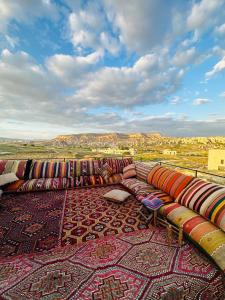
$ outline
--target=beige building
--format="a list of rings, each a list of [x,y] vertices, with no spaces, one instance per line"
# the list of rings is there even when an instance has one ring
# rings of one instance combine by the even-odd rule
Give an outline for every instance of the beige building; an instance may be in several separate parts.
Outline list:
[[[177,155],[177,151],[165,149],[165,151],[164,149],[162,153],[165,155]]]
[[[225,170],[225,150],[213,149],[212,149],[208,151],[208,170]]]

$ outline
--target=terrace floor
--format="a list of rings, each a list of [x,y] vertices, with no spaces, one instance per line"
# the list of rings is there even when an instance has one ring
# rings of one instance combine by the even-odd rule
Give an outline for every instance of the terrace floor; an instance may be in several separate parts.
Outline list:
[[[225,299],[225,289],[221,273],[213,263],[193,245],[186,241],[180,249],[175,238],[172,245],[168,246],[166,236],[166,230],[161,227],[146,226],[138,214],[139,204],[134,197],[130,197],[124,204],[116,204],[106,200],[101,196],[113,188],[123,188],[119,186],[112,186],[61,191],[40,192],[21,194],[7,194],[1,199],[0,224],[0,299],[31,299],[104,299],[111,300],[124,299],[177,299]]]

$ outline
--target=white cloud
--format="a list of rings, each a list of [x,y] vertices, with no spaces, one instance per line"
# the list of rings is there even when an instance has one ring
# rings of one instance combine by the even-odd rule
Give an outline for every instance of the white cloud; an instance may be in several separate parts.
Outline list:
[[[212,70],[207,72],[205,75],[206,79],[210,79],[212,77],[216,74],[224,70],[225,68],[225,55],[218,63],[213,66]]]
[[[221,25],[216,27],[215,30],[215,32],[219,35],[225,35],[225,23]]]
[[[192,103],[193,103],[193,105],[197,106],[207,104],[211,102],[209,99],[205,98],[198,98],[194,99]]]
[[[223,0],[202,0],[200,1],[195,3],[192,7],[191,13],[190,14],[187,19],[187,26],[189,30],[193,30],[195,31],[195,35],[198,37],[204,32],[211,27],[212,27],[218,24],[223,17],[224,15],[224,7],[225,1]]]
[[[170,104],[175,105],[179,104],[180,102],[181,104],[181,98],[178,96],[176,96],[172,98],[170,102]]]
[[[48,68],[51,72],[57,76],[65,83],[71,86],[76,87],[77,87],[82,80],[85,75],[97,64],[102,57],[103,56],[103,52],[101,51],[97,51],[85,56],[73,56],[69,55],[57,54],[53,56],[48,58],[46,62]]]
[[[156,1],[134,0],[127,1],[113,0],[105,0],[104,2],[108,17],[114,25],[112,26],[119,31],[120,40],[129,50],[138,52],[142,54],[149,52],[152,48],[164,45],[166,44],[177,29],[179,29],[179,34],[182,27],[183,18],[179,17],[179,10],[178,10],[180,3],[176,0],[165,6],[165,1],[161,0]]]
[[[183,51],[178,51],[173,58],[173,62],[175,66],[180,67],[181,67],[188,64],[192,63],[193,64],[197,56],[196,48],[194,47],[191,48]]]
[[[95,2],[89,2],[84,9],[80,6],[69,15],[69,25],[70,35],[71,41],[77,51],[83,51],[90,48],[96,50],[102,48],[108,50],[111,54],[116,55],[119,50],[119,44],[116,38],[110,35],[107,31],[107,18],[101,5],[98,1]]]
[[[75,94],[70,100],[81,104],[85,101],[88,105],[97,106],[101,105],[106,106],[128,107],[149,104],[161,103],[167,101],[168,96],[172,94],[178,89],[183,74],[184,73],[169,65],[165,56],[166,55],[152,54],[141,57],[132,67],[124,67],[120,68],[116,67],[105,67],[93,73],[88,74],[86,77],[85,84]]]
[[[39,0],[41,1],[33,0],[28,0],[30,1],[24,0],[17,1],[11,0],[1,0],[0,3],[0,32],[6,33],[7,32],[10,21],[15,20],[19,22],[23,22],[30,23],[33,18],[44,17],[53,18],[55,21],[58,16],[57,6],[50,0]]]
[[[225,98],[225,92],[222,92],[219,96],[223,98]]]

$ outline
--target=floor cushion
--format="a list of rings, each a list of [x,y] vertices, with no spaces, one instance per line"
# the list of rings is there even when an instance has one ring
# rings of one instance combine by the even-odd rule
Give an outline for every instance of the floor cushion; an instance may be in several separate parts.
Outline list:
[[[123,173],[123,178],[126,179],[134,177],[136,177],[136,173],[135,164],[131,164],[127,166],[125,168],[124,166]]]
[[[160,213],[178,227],[182,227],[184,232],[190,236],[190,238],[198,244],[211,256],[221,269],[225,271],[225,234],[222,230],[217,227],[195,212],[183,206],[178,203],[171,203],[164,206],[160,208]]]
[[[116,184],[121,183],[121,182],[123,178],[123,174],[121,173],[117,174],[113,174],[113,175],[109,177],[108,182],[110,184]]]
[[[22,185],[18,190],[18,191],[23,192],[35,191],[44,190],[51,190],[64,189],[69,187],[69,179],[65,178],[42,178],[38,179],[32,179],[25,181]]]
[[[106,182],[102,176],[98,175],[92,175],[90,176],[78,176],[74,178],[70,178],[68,181],[69,183],[69,188],[81,187],[86,186],[90,186],[101,185],[106,184]]]
[[[1,187],[7,184],[17,181],[19,178],[14,174],[16,173],[6,173],[8,174],[4,174],[0,175],[0,187]]]
[[[117,189],[113,189],[115,190],[111,190],[102,196],[108,200],[118,203],[124,202],[130,195],[131,197],[131,194],[125,191]]]
[[[123,169],[128,165],[133,163],[133,159],[131,158],[115,159],[117,158],[104,158],[103,161],[104,163],[108,163],[109,165],[113,170],[113,174],[118,174],[123,173]]]
[[[127,179],[123,179],[121,182],[121,184],[134,193],[136,196],[141,194],[142,195],[144,196],[148,194],[155,189],[154,187],[150,185],[145,182],[141,181],[136,178],[131,178]]]
[[[157,163],[153,163],[149,164],[141,162],[135,162],[136,172],[137,173],[136,178],[139,180],[147,182],[145,181],[147,181],[147,177],[149,173],[152,169]]]

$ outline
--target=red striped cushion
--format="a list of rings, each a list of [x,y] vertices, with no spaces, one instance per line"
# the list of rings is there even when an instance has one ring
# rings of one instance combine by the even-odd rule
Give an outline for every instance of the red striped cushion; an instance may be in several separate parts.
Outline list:
[[[79,176],[83,176],[98,175],[98,169],[101,168],[103,164],[103,160],[72,160],[70,161],[71,167],[71,176],[74,178]]]
[[[30,172],[29,177],[29,179],[49,178],[64,178],[62,177],[69,178],[70,176],[70,163],[68,162],[56,162],[38,161],[33,161]]]
[[[192,182],[187,188],[186,187],[175,201],[195,211],[204,217],[208,219],[219,227],[225,232],[225,187],[214,183],[207,182],[201,179],[196,178]]]
[[[11,173],[15,173],[18,178],[20,179],[24,179],[24,176],[26,168],[27,160],[1,160],[0,163],[0,175],[2,174]]]
[[[152,169],[155,166],[151,165],[141,162],[136,162],[135,164],[136,170],[137,176],[136,174],[137,179],[144,181],[148,180],[147,179],[147,177],[149,173]]]
[[[161,166],[155,166],[150,172],[148,175],[147,180],[148,183],[151,184],[166,193],[170,195],[174,199],[178,197],[178,196],[187,185],[192,181],[194,177],[183,174],[174,170],[169,169]]]
[[[118,159],[112,158],[107,158],[103,160],[104,163],[108,163],[108,164],[113,170],[113,172],[114,174],[123,173],[123,169],[128,165],[133,163],[133,159],[131,158]]]

